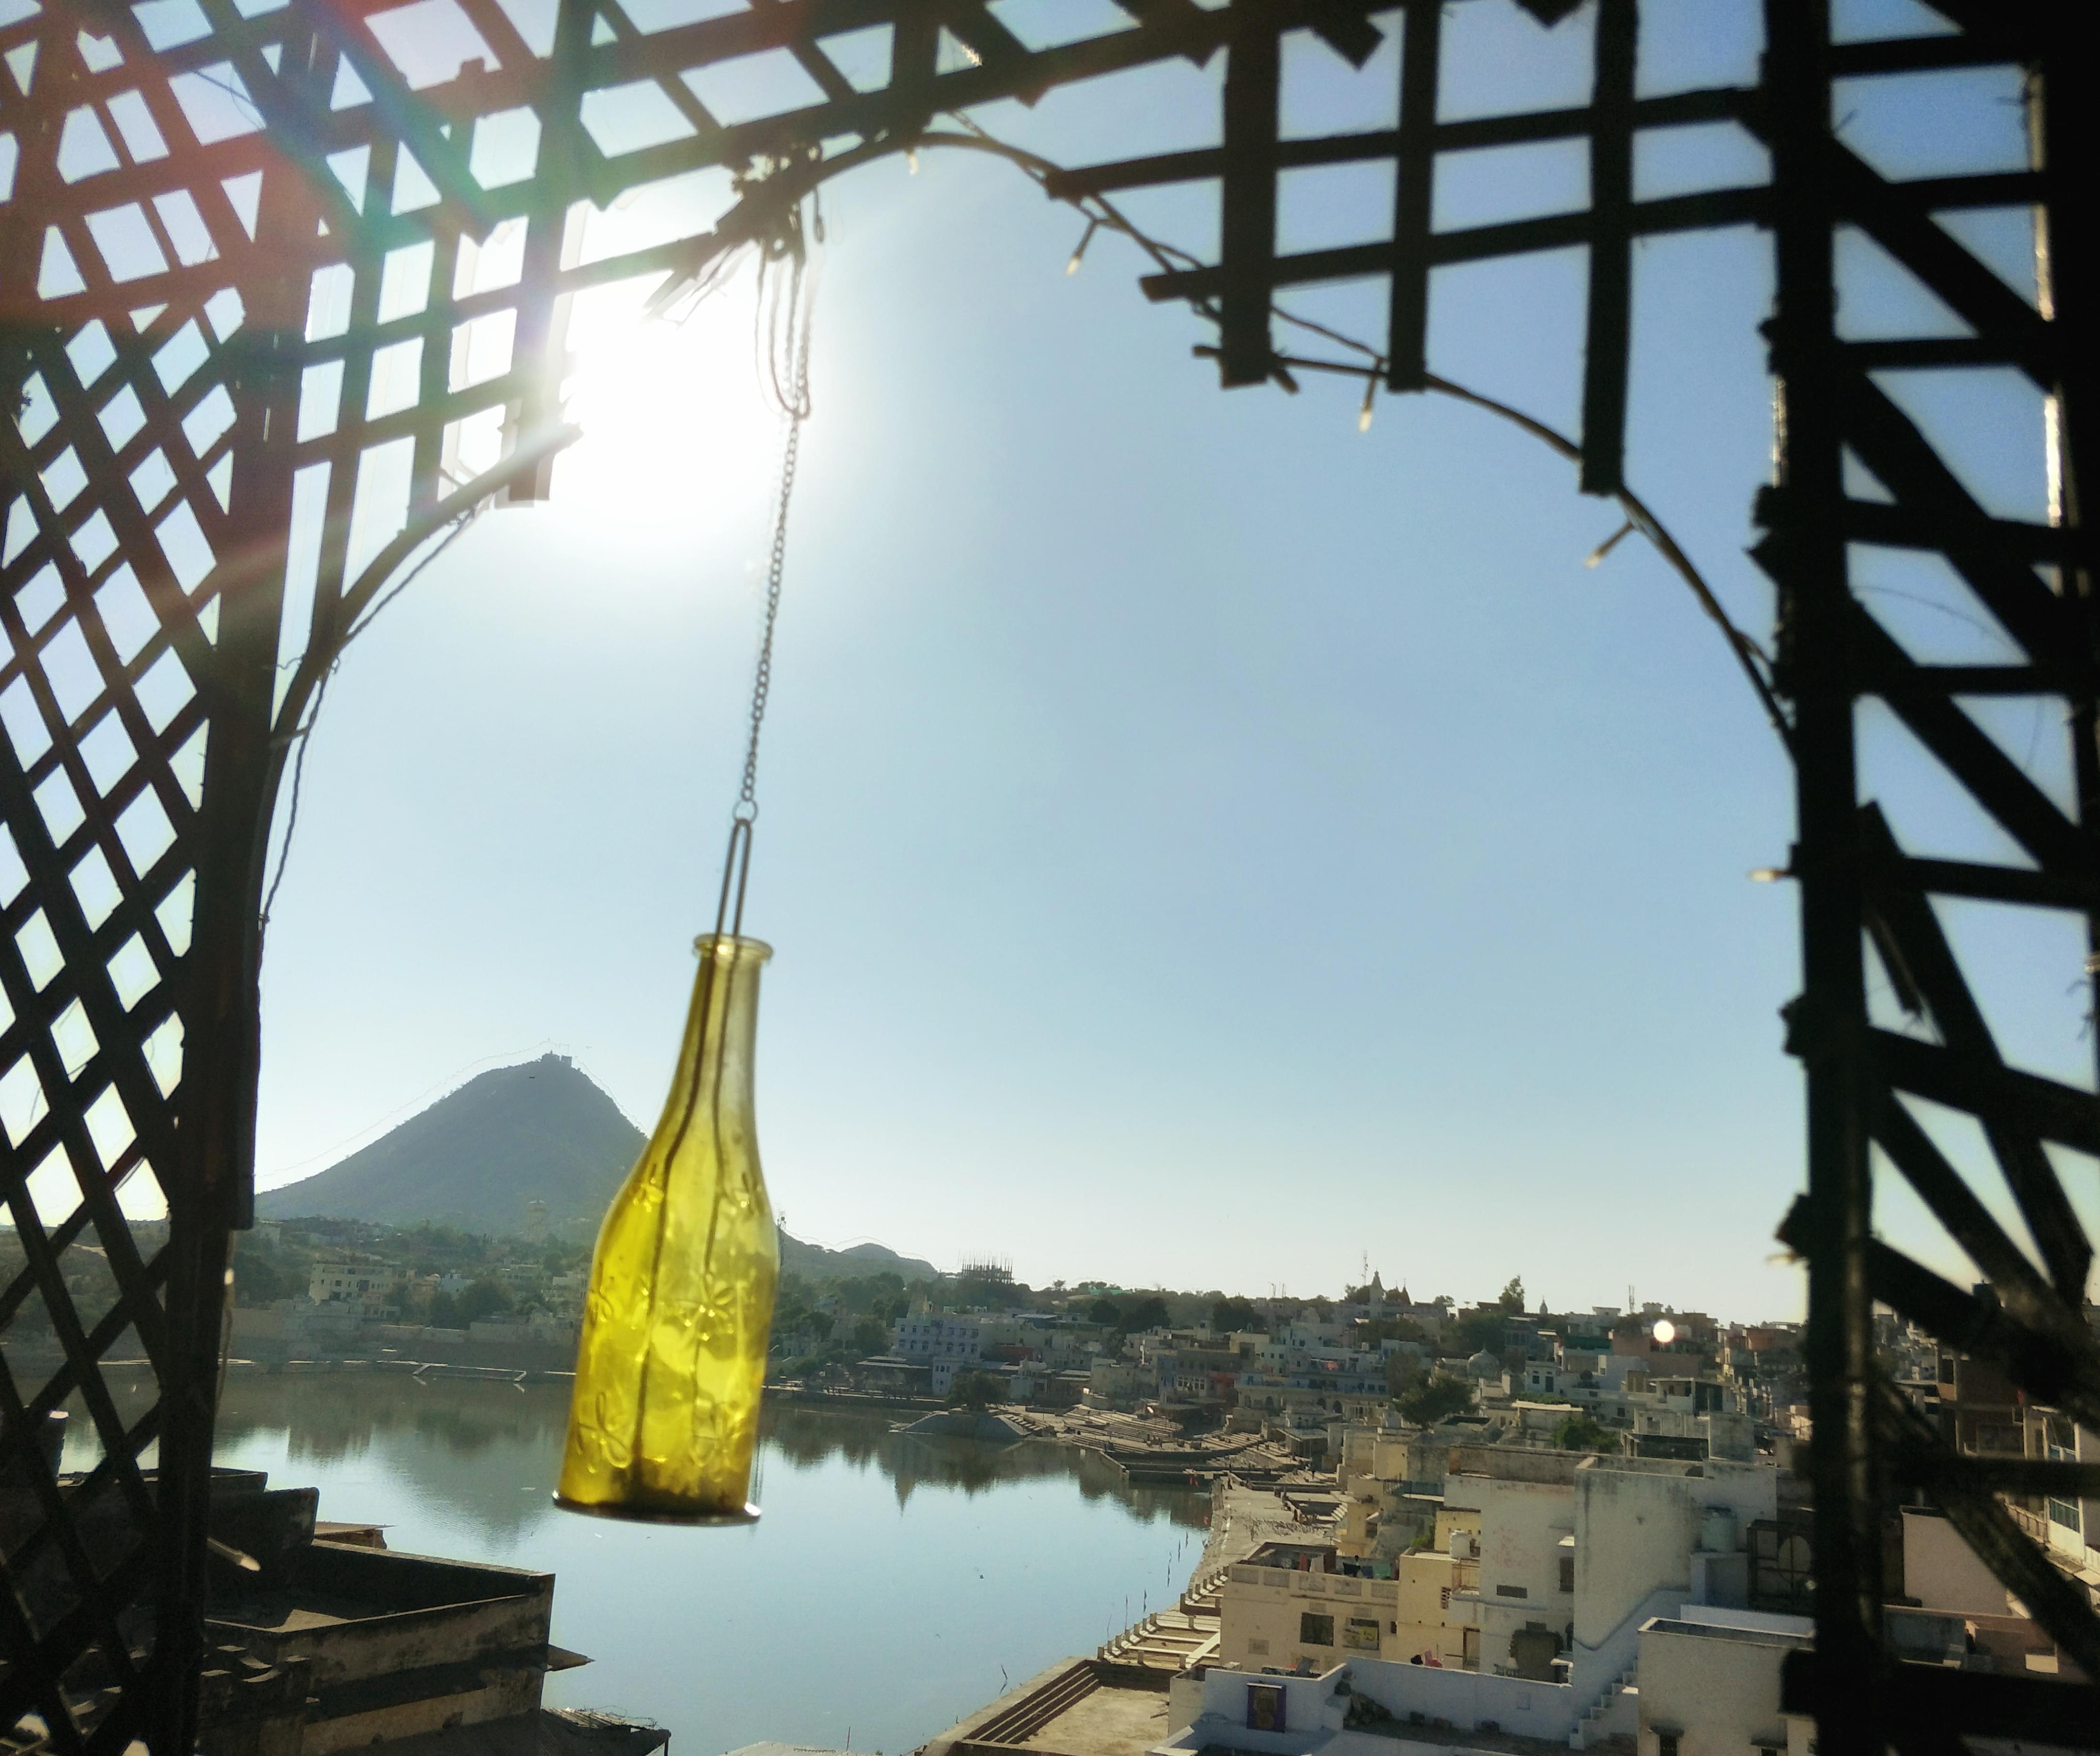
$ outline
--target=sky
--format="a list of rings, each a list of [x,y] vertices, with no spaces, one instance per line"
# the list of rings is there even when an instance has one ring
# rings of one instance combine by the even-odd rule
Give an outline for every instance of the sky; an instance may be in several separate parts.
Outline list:
[[[932,149],[831,184],[806,425],[761,763],[748,929],[775,946],[761,1006],[757,1103],[772,1198],[795,1235],[833,1246],[871,1238],[942,1266],[999,1255],[1025,1279],[1334,1294],[1370,1267],[1423,1296],[1490,1297],[1511,1274],[1558,1308],[1652,1299],[1737,1318],[1798,1315],[1802,1280],[1771,1237],[1803,1175],[1801,1083],[1778,1015],[1798,985],[1795,891],[1747,875],[1786,864],[1793,805],[1784,754],[1712,623],[1640,540],[1583,564],[1621,519],[1535,439],[1449,399],[1381,397],[1367,432],[1348,380],[1221,392],[1197,319],[1142,298],[1137,251],[1105,235],[1065,273],[1082,223],[1004,164]],[[483,517],[353,647],[326,698],[266,954],[258,1184],[309,1176],[484,1068],[565,1052],[646,1127],[661,1106],[740,766],[780,426],[757,387],[749,270],[678,326],[636,324],[633,286],[580,310],[571,413],[587,435],[559,464],[552,504]],[[1756,329],[1771,301],[1768,243],[1746,228],[1639,245],[1627,474],[1754,636],[1769,633],[1772,593],[1747,558],[1751,494],[1769,471],[1771,393]],[[1431,368],[1572,432],[1580,395],[1583,264],[1571,251],[1436,276]],[[1894,175],[2022,163],[2017,92],[2004,76],[1962,74],[1845,94],[1846,140]],[[977,115],[992,132],[1071,163],[1215,139],[1216,73],[1178,66]],[[1958,945],[1989,960],[1982,1000],[2016,1059],[2089,1086],[2072,933],[1976,904],[1945,916]],[[1583,100],[1589,10],[1549,33],[1502,0],[1449,8],[1445,116]],[[2040,404],[2014,382],[1891,382],[1995,511],[2043,517]],[[1644,90],[1754,79],[1757,8],[1731,0],[1678,0],[1646,9]],[[1862,708],[1864,783],[1918,852],[1996,849],[1888,724]],[[1579,149],[1471,154],[1443,180],[1440,227],[1560,207],[1586,186]],[[1877,552],[1859,578],[1920,657],[1999,654],[1949,576]],[[1390,47],[1363,73],[1294,38],[1286,78],[1287,132],[1379,126],[1396,89]],[[1379,234],[1391,184],[1356,166],[1288,180],[1280,227],[1286,250]],[[1851,333],[1945,332],[1931,298],[1856,238],[1840,249]],[[1762,156],[1725,127],[1643,141],[1641,194],[1762,178]],[[1174,192],[1131,199],[1134,218],[1199,253],[1215,249],[1215,196]],[[2023,214],[1958,218],[1971,245],[2032,297]],[[592,220],[602,240],[722,201],[702,179]],[[2059,792],[2062,737],[2022,706],[1991,730]],[[1378,342],[1380,286],[1301,294],[1291,307]],[[1877,1212],[1887,1234],[1958,1273],[1959,1256],[1895,1190]],[[1934,28],[1930,14],[1881,1],[1845,12],[1857,34]]]

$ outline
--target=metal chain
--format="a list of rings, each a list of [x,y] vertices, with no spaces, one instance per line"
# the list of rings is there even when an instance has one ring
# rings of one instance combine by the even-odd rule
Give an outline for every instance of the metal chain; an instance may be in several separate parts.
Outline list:
[[[757,816],[756,778],[762,725],[770,696],[774,637],[783,583],[789,510],[797,472],[801,426],[809,413],[809,360],[813,300],[805,283],[805,262],[797,238],[789,271],[788,318],[793,349],[792,393],[785,407],[788,425],[772,531],[761,643],[755,672],[746,751],[738,801],[735,805],[717,919],[717,933],[740,933],[752,830]]]
[[[809,328],[805,317],[797,338],[794,374],[794,401],[790,407],[770,554],[762,636],[754,679],[749,734],[737,810],[748,815],[756,815],[755,785],[761,730],[770,693],[774,633],[783,587],[789,510],[798,466],[800,434],[807,405]],[[798,264],[795,279],[801,279]]]

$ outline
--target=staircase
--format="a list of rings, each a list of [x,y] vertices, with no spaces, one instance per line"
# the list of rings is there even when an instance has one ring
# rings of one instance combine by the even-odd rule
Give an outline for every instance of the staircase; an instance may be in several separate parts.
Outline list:
[[[967,1741],[972,1745],[985,1744],[1010,1745],[1024,1744],[1079,1701],[1098,1690],[1099,1679],[1087,1665],[1081,1661],[999,1716],[971,1730]]]
[[[1230,1572],[1230,1563],[1218,1567],[1199,1579],[1193,1579],[1180,1599],[1180,1608],[1184,1613],[1192,1615],[1220,1616],[1222,1590]]]
[[[1154,1612],[1097,1650],[1097,1657],[1105,1661],[1171,1674],[1180,1673],[1215,1657],[1218,1647],[1221,1622],[1220,1598],[1229,1567],[1222,1565],[1189,1583],[1175,1608]]]
[[[1572,1749],[1594,1748],[1612,1735],[1606,1728],[1622,1695],[1637,1692],[1639,1630],[1650,1617],[1675,1616],[1683,1606],[1686,1596],[1683,1588],[1665,1586],[1650,1593],[1595,1647],[1577,1646],[1573,1679],[1578,1688],[1594,1692],[1568,1739]]]
[[[1586,1710],[1568,1739],[1570,1749],[1583,1751],[1604,1741],[1610,1734],[1604,1728],[1622,1694],[1638,1694],[1638,1667],[1629,1666],[1608,1684],[1599,1698]]]

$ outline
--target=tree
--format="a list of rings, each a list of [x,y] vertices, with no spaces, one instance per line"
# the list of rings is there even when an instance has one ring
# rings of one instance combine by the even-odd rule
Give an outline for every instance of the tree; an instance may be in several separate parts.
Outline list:
[[[440,1290],[435,1293],[430,1300],[427,1314],[427,1321],[430,1326],[439,1328],[457,1328],[464,1326],[458,1316],[456,1300],[451,1293]]]
[[[1217,1331],[1266,1331],[1266,1322],[1246,1298],[1220,1298],[1214,1302],[1211,1309],[1211,1327]]]
[[[236,1304],[244,1306],[267,1306],[276,1299],[295,1297],[307,1291],[307,1277],[268,1251],[240,1250],[237,1245],[234,1282]]]
[[[1165,1299],[1157,1295],[1148,1295],[1128,1308],[1124,1313],[1121,1327],[1126,1334],[1137,1334],[1167,1326],[1171,1318]]]
[[[1470,1410],[1475,1400],[1472,1388],[1465,1379],[1440,1370],[1429,1375],[1401,1395],[1397,1402],[1403,1418],[1414,1424],[1425,1427],[1436,1425],[1449,1416]]]
[[[1498,1304],[1479,1308],[1445,1326],[1440,1336],[1440,1352],[1465,1358],[1482,1350],[1499,1353],[1506,1314]]]
[[[1119,1330],[1123,1326],[1123,1312],[1121,1307],[1107,1297],[1097,1298],[1088,1308],[1088,1317],[1089,1321],[1101,1328]]]
[[[951,1405],[980,1410],[1003,1399],[1007,1388],[1004,1380],[997,1374],[982,1371],[966,1371],[957,1374],[952,1382],[948,1400]]]
[[[1617,1434],[1602,1425],[1586,1410],[1576,1410],[1563,1420],[1555,1432],[1555,1441],[1560,1448],[1573,1451],[1610,1452],[1616,1449]]]
[[[485,1278],[474,1282],[459,1295],[456,1303],[457,1324],[452,1326],[467,1327],[475,1321],[510,1313],[515,1304],[510,1291],[496,1280]]]
[[[1498,1301],[1504,1310],[1514,1315],[1523,1316],[1526,1308],[1526,1295],[1520,1276],[1514,1276],[1506,1284]]]

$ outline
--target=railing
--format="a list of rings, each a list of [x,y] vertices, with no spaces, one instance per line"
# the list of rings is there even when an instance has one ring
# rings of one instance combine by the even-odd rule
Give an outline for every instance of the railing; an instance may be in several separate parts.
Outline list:
[[[1370,1603],[1397,1605],[1398,1582],[1244,1564],[1233,1565],[1229,1572],[1231,1582],[1281,1589],[1299,1596],[1342,1599],[1357,1598]]]
[[[2048,1520],[2044,1516],[2013,1501],[2006,1500],[2005,1503],[2016,1525],[2027,1538],[2045,1550],[2051,1545]]]

